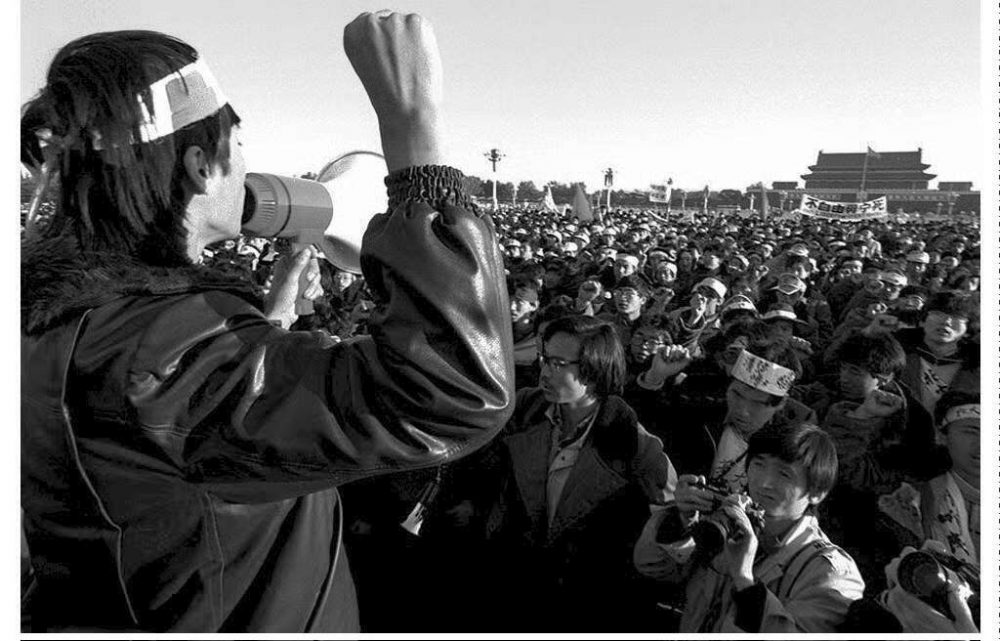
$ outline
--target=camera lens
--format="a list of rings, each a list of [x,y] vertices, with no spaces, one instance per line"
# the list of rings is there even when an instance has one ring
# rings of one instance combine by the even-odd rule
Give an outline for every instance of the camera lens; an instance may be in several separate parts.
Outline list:
[[[705,518],[692,526],[691,535],[696,544],[696,553],[702,560],[710,560],[723,550],[728,533],[723,524],[713,518]]]
[[[922,598],[928,598],[938,595],[947,590],[948,586],[948,578],[943,568],[932,556],[924,552],[914,552],[901,559],[897,571],[897,576],[900,586],[909,593]]]

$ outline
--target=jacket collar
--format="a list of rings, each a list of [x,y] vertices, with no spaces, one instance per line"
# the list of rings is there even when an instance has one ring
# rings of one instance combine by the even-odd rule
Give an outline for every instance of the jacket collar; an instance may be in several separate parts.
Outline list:
[[[210,290],[225,290],[241,296],[259,306],[260,300],[253,286],[244,278],[199,265],[188,265],[169,267],[147,265],[131,256],[115,253],[83,252],[75,239],[68,237],[31,239],[22,245],[21,273],[21,316],[22,332],[27,335],[36,335],[64,322],[88,309],[104,305],[125,297],[171,295]]]

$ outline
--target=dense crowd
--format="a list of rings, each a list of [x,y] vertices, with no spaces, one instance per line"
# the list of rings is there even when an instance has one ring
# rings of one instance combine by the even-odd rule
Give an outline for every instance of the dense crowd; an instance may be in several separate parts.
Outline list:
[[[104,32],[80,37],[57,51],[40,93],[21,109],[21,161],[37,175],[57,177],[56,202],[23,228],[21,251],[21,415],[22,630],[34,632],[761,632],[976,632],[979,620],[980,499],[979,236],[977,225],[917,219],[846,222],[631,210],[603,212],[597,222],[522,207],[490,212],[475,206],[445,152],[441,64],[433,30],[421,16],[364,12],[344,28],[344,49],[379,118],[388,206],[367,220],[360,275],[333,268],[314,248],[239,236],[247,197],[239,117],[196,49],[152,31]]]
[[[836,452],[820,486],[805,488],[821,499],[807,513],[815,516],[812,534],[840,579],[827,583],[814,567],[797,581],[813,590],[804,596],[787,586],[780,617],[756,602],[757,630],[891,630],[920,606],[886,569],[902,551],[928,545],[978,590],[979,520],[979,416],[952,421],[949,412],[979,404],[979,235],[975,226],[913,220],[848,223],[818,219],[768,221],[715,213],[686,222],[657,211],[621,210],[606,212],[598,223],[522,207],[505,207],[493,215],[505,258],[519,408],[543,387],[558,394],[560,371],[583,358],[576,343],[567,358],[553,357],[555,332],[601,339],[601,327],[611,328],[623,355],[619,374],[614,357],[605,353],[583,380],[616,379],[596,395],[603,413],[616,406],[614,420],[660,440],[667,462],[623,477],[644,491],[629,509],[602,495],[576,497],[588,503],[563,541],[532,531],[531,501],[545,502],[545,486],[521,485],[515,427],[474,458],[433,471],[344,487],[358,572],[362,617],[369,630],[419,629],[425,602],[414,588],[428,580],[457,602],[480,591],[495,592],[500,611],[480,612],[470,600],[451,624],[457,629],[563,629],[568,615],[588,622],[588,629],[660,630],[678,626],[685,585],[705,591],[704,579],[679,578],[660,527],[680,505],[692,509],[704,497],[684,497],[696,483],[723,493],[747,493],[747,459],[723,469],[765,427],[785,426],[799,443],[785,443],[772,452],[809,468],[826,441]],[[342,340],[365,333],[372,302],[362,277],[322,264],[324,295],[295,328],[324,331]],[[258,238],[219,246],[210,259],[230,269],[243,269],[265,288],[275,248]],[[689,593],[686,629],[719,630],[719,608],[740,619],[739,596],[706,613],[714,596]],[[792,372],[783,388],[745,382],[734,370],[743,350],[758,357],[756,365]],[[570,474],[563,482],[584,484],[583,493],[596,491],[582,479]],[[424,527],[411,527],[416,504]],[[401,567],[415,582],[398,581]],[[511,482],[523,493],[511,498]]]

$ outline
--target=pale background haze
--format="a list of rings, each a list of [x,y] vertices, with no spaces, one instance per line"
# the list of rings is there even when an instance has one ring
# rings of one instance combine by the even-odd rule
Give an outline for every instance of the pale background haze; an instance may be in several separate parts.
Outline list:
[[[691,0],[679,2],[437,2],[419,0],[390,8],[421,13],[433,22],[442,52],[452,162],[471,175],[491,176],[483,152],[494,146],[508,154],[498,167],[501,181],[585,181],[590,191],[600,186],[604,167],[616,168],[615,188],[643,188],[670,175],[678,188],[742,188],[760,180],[799,180],[819,152],[924,149],[924,159],[942,180],[971,180],[980,188],[984,123],[979,88],[979,5],[976,1],[856,0]],[[371,107],[342,50],[342,29],[358,13],[385,5],[359,1],[300,0],[281,3],[261,1],[32,0],[21,5],[21,102],[29,98],[44,84],[44,71],[57,48],[77,36],[100,30],[151,28],[180,37],[202,51],[244,122],[244,150],[251,170],[293,174],[315,171],[337,154],[359,148],[379,150],[376,122]]]

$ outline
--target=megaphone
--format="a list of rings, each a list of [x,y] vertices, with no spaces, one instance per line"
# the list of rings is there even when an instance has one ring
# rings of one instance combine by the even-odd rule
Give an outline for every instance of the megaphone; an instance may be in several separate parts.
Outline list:
[[[340,270],[361,274],[360,259],[361,240],[368,224],[375,215],[387,211],[387,196],[384,181],[387,171],[383,156],[370,151],[353,151],[336,158],[323,167],[315,181],[263,173],[248,173],[245,182],[245,201],[242,219],[243,234],[268,238],[289,238],[298,246],[315,245],[327,260]]]

